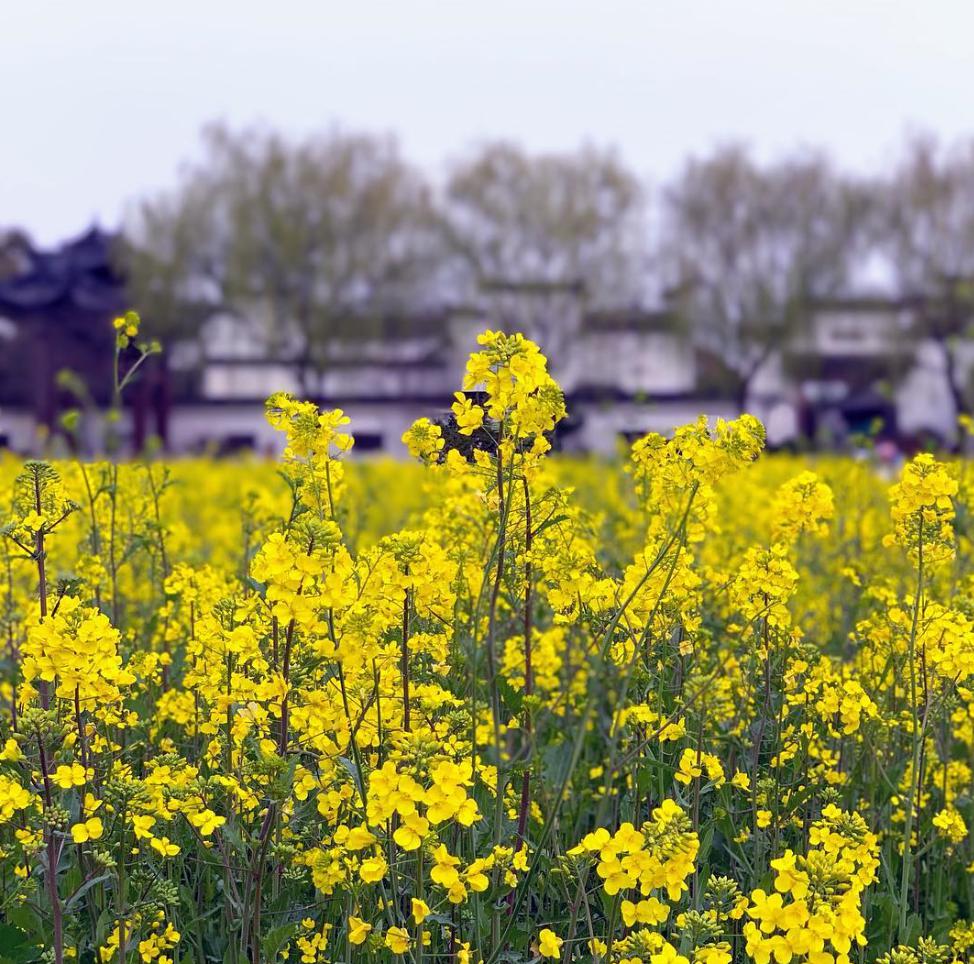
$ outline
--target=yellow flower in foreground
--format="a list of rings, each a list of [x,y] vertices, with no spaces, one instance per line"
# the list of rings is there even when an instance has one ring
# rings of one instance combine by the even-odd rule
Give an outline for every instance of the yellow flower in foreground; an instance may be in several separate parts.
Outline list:
[[[637,922],[644,924],[659,924],[665,921],[669,913],[669,908],[655,897],[651,897],[636,904],[628,900],[623,900],[621,906],[622,917],[627,927],[631,927]]]
[[[555,959],[560,958],[561,948],[564,939],[559,938],[552,930],[545,928],[540,931],[538,943],[538,951],[541,957]]]
[[[952,808],[947,808],[935,815],[932,822],[939,835],[952,844],[959,844],[967,836],[967,828],[962,817],[958,811]]]
[[[187,818],[192,825],[197,829],[202,836],[208,836],[221,826],[226,822],[226,818],[218,815],[211,810],[205,809],[197,813],[188,813]]]
[[[150,842],[153,849],[160,853],[164,858],[175,857],[180,851],[180,847],[170,842],[169,838],[165,836],[161,838],[153,837]]]
[[[395,954],[400,955],[404,954],[409,950],[410,944],[410,940],[408,932],[403,928],[396,926],[391,926],[385,934],[385,945]]]
[[[11,819],[15,811],[22,810],[29,806],[32,798],[30,792],[15,780],[0,774],[0,822]]]
[[[417,898],[412,898],[411,909],[412,915],[416,924],[421,925],[430,912],[430,908],[426,902]]]
[[[363,861],[359,870],[359,874],[362,880],[366,883],[376,883],[384,877],[387,869],[387,865],[384,859],[380,856],[376,856]]]
[[[432,422],[427,418],[420,418],[401,436],[402,443],[406,445],[411,456],[428,461],[436,457],[444,447],[445,442],[442,436],[442,430],[440,426]]]
[[[429,830],[429,821],[415,813],[405,815],[402,825],[395,831],[393,836],[396,843],[404,850],[411,851],[419,848],[423,838]]]
[[[361,850],[374,844],[377,839],[368,829],[365,825],[352,828],[342,842],[348,850]]]
[[[135,835],[137,839],[146,839],[152,837],[151,830],[156,821],[155,817],[147,815],[136,815],[132,817],[132,824]]]
[[[459,432],[464,435],[471,435],[483,425],[484,410],[479,406],[475,404],[461,392],[455,392],[455,400],[451,407],[455,417]]]
[[[58,766],[56,770],[51,776],[51,780],[59,787],[63,789],[70,789],[74,787],[79,787],[85,784],[87,775],[85,767],[77,763],[69,765],[64,765]]]
[[[365,942],[372,929],[372,925],[357,917],[351,916],[348,919],[348,937],[350,942],[354,945],[360,945]]]
[[[748,774],[742,771],[737,771],[732,778],[730,782],[736,788],[746,791],[750,790],[750,778]]]
[[[73,841],[77,844],[83,843],[87,841],[99,839],[102,835],[103,831],[103,827],[101,819],[97,817],[92,817],[85,821],[74,824],[71,828],[71,834]]]

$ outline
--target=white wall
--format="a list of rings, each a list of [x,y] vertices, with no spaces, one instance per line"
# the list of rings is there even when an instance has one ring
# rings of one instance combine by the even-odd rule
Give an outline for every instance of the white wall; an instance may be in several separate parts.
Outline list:
[[[811,340],[806,341],[804,347],[820,355],[873,357],[886,354],[908,328],[909,316],[903,311],[881,307],[866,307],[859,309],[828,308],[820,310],[813,319]]]
[[[693,391],[696,386],[695,352],[688,340],[668,332],[647,332],[620,331],[586,333],[576,341],[560,372],[562,385],[567,392],[581,386],[615,388],[630,394],[663,395],[680,394]]]
[[[178,405],[170,414],[168,426],[168,441],[170,449],[177,452],[189,452],[202,450],[209,446],[218,446],[232,436],[252,438],[254,450],[263,453],[277,455],[283,450],[283,436],[266,422],[261,405],[236,405],[232,404],[210,405]]]
[[[221,400],[245,399],[250,400],[265,398],[277,391],[300,392],[295,368],[287,364],[263,364],[240,362],[233,364],[206,364],[203,369],[201,383],[202,396],[206,399]]]
[[[917,347],[915,363],[896,391],[897,414],[900,431],[907,433],[917,433],[929,430],[946,439],[955,440],[957,435],[956,414],[946,375],[946,359],[940,345],[929,339],[921,342]],[[968,384],[974,364],[974,343],[966,342],[954,348],[958,358],[959,377],[962,385]]]
[[[676,427],[693,422],[704,412],[711,420],[719,417],[730,419],[740,414],[729,404],[704,404],[690,400],[642,404],[630,402],[603,406],[588,404],[574,407],[573,413],[584,418],[581,429],[570,436],[566,442],[566,448],[575,451],[587,451],[603,455],[614,455],[625,436],[641,435],[651,432],[670,434]]]
[[[7,447],[16,452],[29,452],[35,447],[37,440],[36,426],[33,418],[30,413],[8,408],[0,407],[0,436],[5,436]]]

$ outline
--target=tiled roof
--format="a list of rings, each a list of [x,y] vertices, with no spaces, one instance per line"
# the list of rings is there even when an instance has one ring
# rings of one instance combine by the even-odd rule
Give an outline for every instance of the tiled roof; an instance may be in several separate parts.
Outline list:
[[[0,312],[13,320],[50,315],[57,309],[73,309],[86,314],[111,314],[125,308],[124,281],[114,264],[112,254],[116,237],[93,226],[82,235],[52,250],[44,251],[31,247],[26,253],[27,269],[0,282]]]

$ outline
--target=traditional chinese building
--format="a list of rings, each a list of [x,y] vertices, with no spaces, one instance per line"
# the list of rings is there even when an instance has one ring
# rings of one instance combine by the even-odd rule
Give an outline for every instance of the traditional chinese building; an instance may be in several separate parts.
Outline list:
[[[448,408],[479,330],[503,325],[504,303],[486,302],[476,307],[446,308],[421,316],[361,319],[359,338],[331,341],[311,371],[285,332],[275,331],[257,315],[207,314],[192,337],[168,345],[165,355],[145,367],[127,394],[123,433],[135,451],[153,434],[173,451],[275,450],[280,441],[261,416],[265,397],[282,389],[343,410],[351,417],[359,453],[405,454],[399,437],[416,417],[440,417]],[[803,439],[836,446],[881,420],[888,438],[951,440],[956,420],[938,347],[912,335],[916,305],[880,297],[836,299],[814,305],[806,332],[773,351],[751,384],[746,407],[765,421],[772,446]],[[88,408],[86,450],[97,451],[100,435],[97,413],[108,406],[112,382],[113,318],[131,307],[115,257],[116,238],[95,227],[79,237],[51,250],[38,250],[20,236],[0,264],[0,443],[20,452],[38,450],[67,408]],[[574,291],[560,291],[559,317],[574,312],[552,338],[561,342],[552,355],[552,369],[565,391],[569,415],[558,441],[564,449],[610,454],[621,443],[650,431],[666,432],[703,414],[730,418],[738,414],[721,359],[699,347],[690,331],[668,310],[591,311]],[[59,373],[69,368],[88,394],[83,399]],[[146,334],[153,335],[153,318],[144,318]]]
[[[0,281],[0,442],[28,450],[39,429],[44,436],[59,433],[59,417],[69,408],[104,410],[111,401],[114,333],[111,320],[128,308],[126,287],[115,258],[116,237],[95,226],[80,236],[50,250],[39,250],[22,237],[8,257],[9,267]],[[158,367],[149,368],[133,398],[128,425],[138,446],[150,430],[165,435],[165,407],[149,396],[160,388]],[[75,378],[63,377],[69,371]]]

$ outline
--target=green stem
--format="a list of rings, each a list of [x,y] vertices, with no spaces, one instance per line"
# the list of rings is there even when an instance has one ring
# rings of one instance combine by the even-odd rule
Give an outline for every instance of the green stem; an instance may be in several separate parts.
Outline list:
[[[915,803],[919,777],[920,752],[922,740],[918,717],[916,669],[916,643],[921,602],[924,584],[922,529],[921,521],[921,540],[918,547],[917,583],[914,600],[908,654],[912,726],[911,781],[906,807],[899,901],[899,918],[898,939],[900,943],[907,943],[907,925],[909,905],[909,892],[913,859],[912,843]]]

